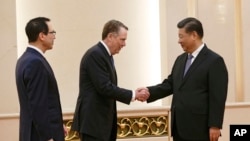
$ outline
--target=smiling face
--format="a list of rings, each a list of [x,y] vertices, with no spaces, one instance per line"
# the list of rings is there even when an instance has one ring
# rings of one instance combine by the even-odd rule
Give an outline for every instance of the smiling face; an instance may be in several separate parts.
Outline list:
[[[185,52],[190,53],[191,53],[197,48],[196,44],[197,38],[198,37],[196,32],[195,31],[188,33],[186,32],[185,28],[180,28],[178,34],[179,38],[178,42],[181,46]]]
[[[179,39],[178,42],[186,53],[192,53],[202,44],[203,32],[203,28],[201,22],[195,18],[191,17],[189,17],[180,21],[177,25],[178,29],[179,29],[178,34]]]

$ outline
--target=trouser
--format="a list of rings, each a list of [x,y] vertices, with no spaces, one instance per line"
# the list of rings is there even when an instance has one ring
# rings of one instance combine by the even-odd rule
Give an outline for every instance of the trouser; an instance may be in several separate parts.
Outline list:
[[[175,119],[174,120],[173,131],[172,136],[173,134],[173,141],[210,141],[208,140],[189,140],[181,138],[178,132]]]

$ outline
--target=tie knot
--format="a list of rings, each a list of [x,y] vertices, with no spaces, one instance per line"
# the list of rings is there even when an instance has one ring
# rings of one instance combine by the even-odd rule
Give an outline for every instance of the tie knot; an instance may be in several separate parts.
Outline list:
[[[192,59],[193,57],[192,53],[191,55],[190,53],[188,56],[188,59]]]

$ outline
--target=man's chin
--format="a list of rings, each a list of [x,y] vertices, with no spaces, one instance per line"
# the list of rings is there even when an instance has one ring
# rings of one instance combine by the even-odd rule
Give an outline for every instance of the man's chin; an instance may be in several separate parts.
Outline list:
[[[116,51],[115,54],[119,54],[120,51]]]
[[[48,50],[52,50],[53,48],[53,46],[47,49]]]

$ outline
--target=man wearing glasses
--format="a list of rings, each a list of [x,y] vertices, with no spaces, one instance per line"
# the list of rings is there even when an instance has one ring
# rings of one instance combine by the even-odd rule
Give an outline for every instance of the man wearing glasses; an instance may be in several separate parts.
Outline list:
[[[29,44],[26,50],[23,54],[18,60],[16,66],[16,83],[18,92],[20,107],[20,116],[19,141],[64,141],[65,130],[64,130],[60,100],[57,82],[52,69],[47,61],[44,56],[45,52],[53,48],[54,41],[56,32],[53,29],[50,19],[43,17],[39,17],[30,20],[27,24],[25,29]]]

